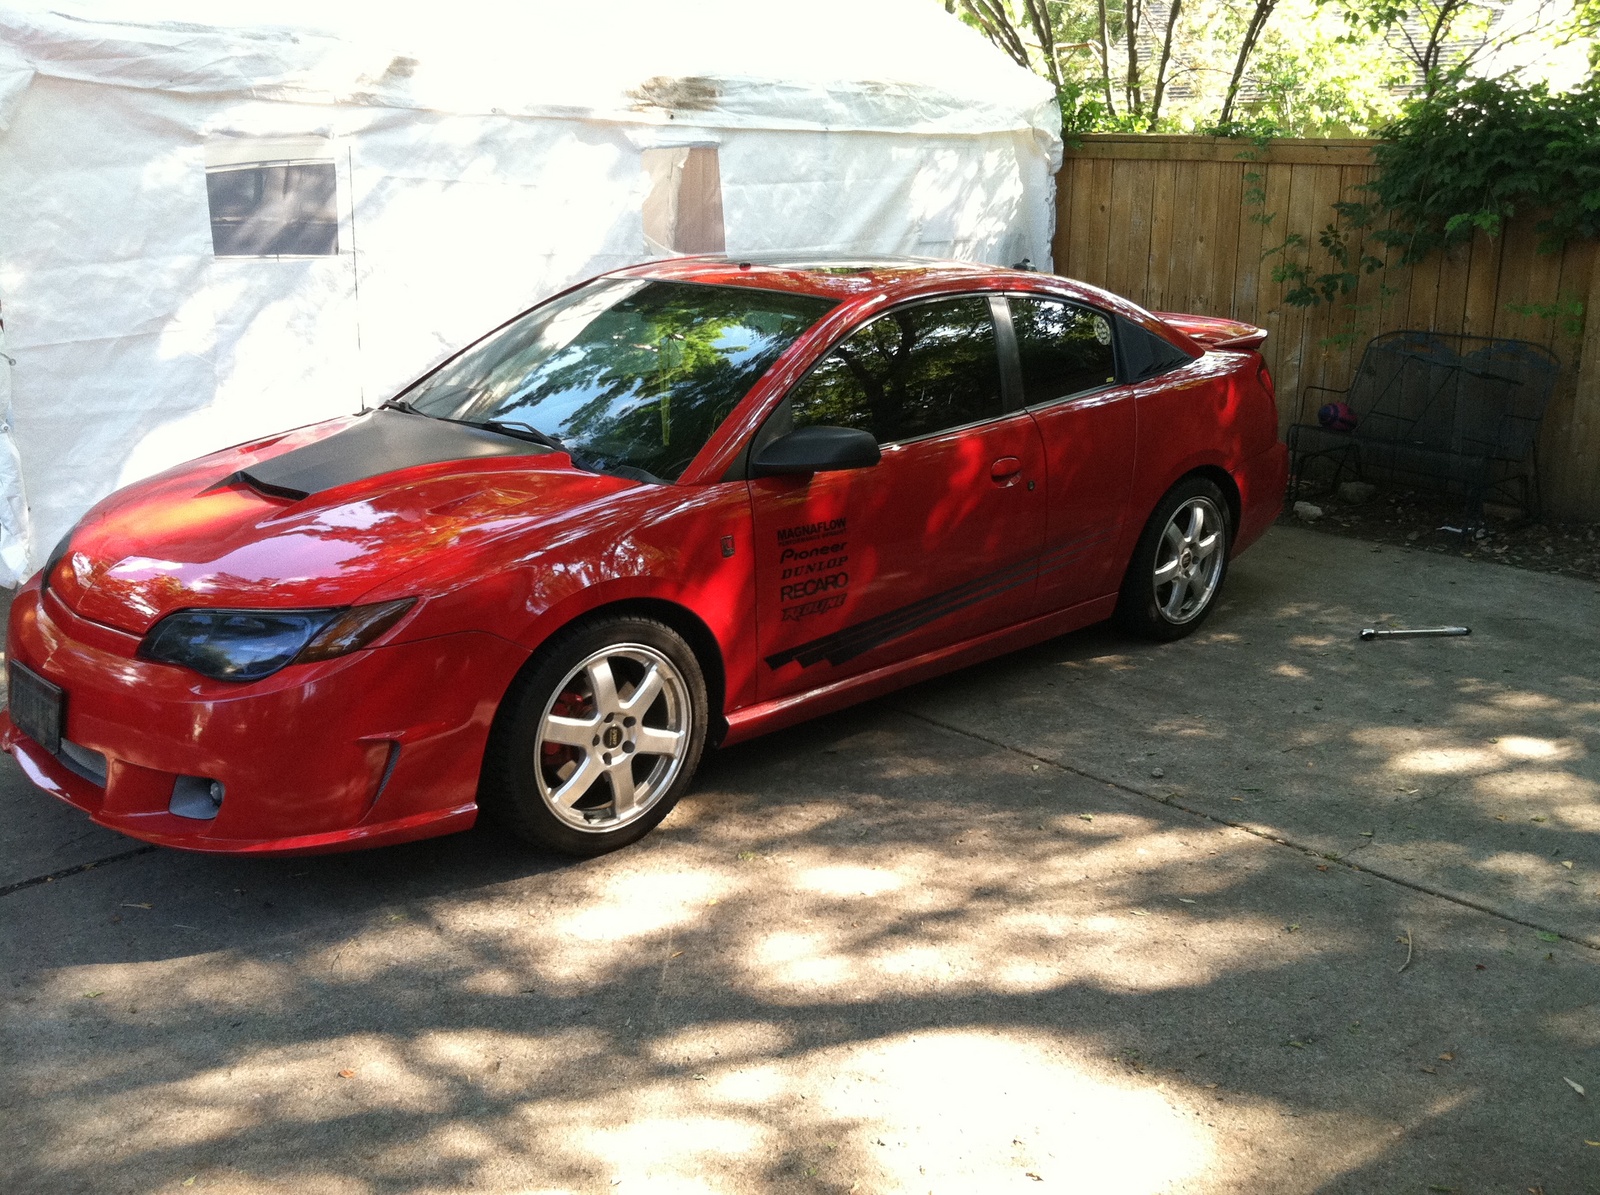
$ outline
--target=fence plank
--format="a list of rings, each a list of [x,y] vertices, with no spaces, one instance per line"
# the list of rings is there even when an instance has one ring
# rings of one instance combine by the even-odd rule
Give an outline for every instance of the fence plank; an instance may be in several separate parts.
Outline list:
[[[1093,228],[1096,220],[1090,205],[1090,163],[1084,160],[1067,158],[1058,177],[1058,210],[1055,234],[1052,243],[1052,256],[1055,268],[1070,277],[1081,276],[1088,247],[1096,238],[1084,234],[1084,230]]]
[[[1134,215],[1133,193],[1140,186],[1145,169],[1144,163],[1116,159],[1112,163],[1109,202],[1109,245],[1103,273],[1096,283],[1127,295],[1137,266],[1141,280],[1148,264],[1148,227],[1139,228]]]
[[[1457,245],[1438,255],[1437,280],[1437,295],[1432,329],[1443,332],[1459,333],[1466,331],[1467,296],[1470,271],[1471,245]]]
[[[1546,273],[1537,253],[1539,237],[1528,220],[1512,221],[1502,232],[1501,264],[1492,327],[1479,334],[1526,339],[1530,333],[1537,335],[1537,317],[1510,311],[1510,305],[1524,306],[1539,299],[1547,290],[1553,290],[1553,284],[1546,285]]]
[[[1471,242],[1467,301],[1462,330],[1470,334],[1491,335],[1497,303],[1501,256],[1504,243],[1502,239],[1492,239],[1479,230]]]
[[[1379,323],[1383,298],[1381,272],[1376,276],[1365,271],[1361,261],[1367,256],[1382,257],[1383,245],[1375,240],[1371,228],[1349,228],[1350,267],[1357,273],[1357,284],[1352,293],[1343,299],[1339,316],[1334,321],[1333,334],[1340,336],[1342,349],[1324,385],[1343,386],[1356,366],[1361,349]],[[1361,202],[1371,198],[1363,188],[1373,173],[1370,167],[1345,166],[1340,169],[1341,200],[1348,202]]]
[[[1192,280],[1198,255],[1205,251],[1205,234],[1198,231],[1198,214],[1200,178],[1201,171],[1210,169],[1210,164],[1173,163],[1174,181],[1173,209],[1174,213],[1169,248],[1168,280],[1163,301],[1166,310],[1189,311],[1193,306]]]
[[[1171,294],[1176,279],[1174,254],[1175,224],[1187,224],[1193,215],[1181,210],[1177,194],[1176,180],[1179,164],[1174,162],[1152,163],[1151,241],[1147,269],[1139,301],[1149,308],[1160,310],[1174,309],[1177,305]],[[1184,174],[1190,176],[1193,170],[1185,169]]]
[[[1235,294],[1230,316],[1263,326],[1260,309],[1259,265],[1266,231],[1261,222],[1265,214],[1265,200],[1256,198],[1258,192],[1264,196],[1265,186],[1265,167],[1258,162],[1248,161],[1241,164],[1241,207],[1236,225]],[[1269,344],[1266,354],[1271,362],[1277,346]]]
[[[1240,213],[1243,165],[1236,163],[1218,163],[1205,167],[1213,181],[1210,200],[1214,208],[1202,207],[1197,215],[1210,242],[1211,250],[1202,288],[1196,293],[1196,308],[1199,313],[1233,314],[1237,281],[1240,222],[1235,216]]]
[[[1405,327],[1426,330],[1436,329],[1441,258],[1441,254],[1435,253],[1410,269],[1410,290],[1405,321]]]
[[[1569,330],[1567,317],[1559,312],[1548,320],[1553,349],[1563,361],[1563,374],[1541,430],[1540,461],[1544,466],[1542,484],[1546,503],[1554,510],[1580,510],[1600,489],[1600,420],[1595,417],[1600,404],[1600,363],[1584,352],[1583,329]],[[1559,279],[1552,302],[1585,301],[1588,312],[1595,311],[1597,298],[1590,292],[1600,286],[1600,245],[1588,241],[1569,245],[1561,255]],[[1600,319],[1588,319],[1589,330],[1600,326]]]
[[[1555,467],[1551,471],[1561,484],[1547,499],[1553,510],[1578,512],[1590,519],[1600,518],[1600,424],[1600,318],[1595,315],[1600,309],[1600,247],[1591,246],[1586,304],[1586,325],[1577,364],[1569,438],[1558,452],[1551,447],[1542,448],[1541,462]]]
[[[1272,277],[1275,267],[1281,263],[1283,254],[1268,251],[1281,245],[1290,220],[1288,211],[1292,167],[1285,165],[1263,165],[1260,169],[1266,194],[1263,215],[1273,217],[1271,223],[1263,224],[1260,250],[1256,264],[1257,280],[1254,322],[1267,329],[1274,363],[1273,371],[1281,391],[1293,396],[1298,394],[1298,364],[1290,342],[1282,297],[1284,285]]]
[[[1115,239],[1105,236],[1102,230],[1110,228],[1113,203],[1112,187],[1114,163],[1108,160],[1090,162],[1089,208],[1095,223],[1086,227],[1085,234],[1091,242],[1083,262],[1084,279],[1098,285],[1106,285],[1109,272],[1108,263],[1111,246]]]
[[[1306,311],[1302,339],[1301,384],[1340,385],[1342,354],[1331,341],[1334,319],[1342,311],[1343,297],[1337,297],[1331,302],[1325,302]],[[1314,277],[1335,268],[1335,261],[1321,242],[1322,232],[1336,219],[1333,205],[1341,199],[1339,168],[1301,166],[1294,167],[1304,178],[1308,192],[1307,202],[1312,233],[1307,238],[1307,260]]]

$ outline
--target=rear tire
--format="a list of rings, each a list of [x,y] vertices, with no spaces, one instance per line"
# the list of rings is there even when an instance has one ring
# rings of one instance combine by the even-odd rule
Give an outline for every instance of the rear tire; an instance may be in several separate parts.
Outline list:
[[[1121,627],[1132,634],[1159,641],[1173,641],[1189,635],[1208,617],[1225,580],[1232,537],[1229,507],[1219,486],[1204,477],[1194,476],[1179,481],[1158,503],[1138,541],[1127,571],[1114,618]]]
[[[581,622],[560,632],[535,655],[508,691],[491,731],[480,789],[480,807],[523,840],[573,856],[593,857],[638,841],[664,818],[690,784],[704,747],[709,708],[703,673],[694,653],[674,629],[653,619],[624,616]]]

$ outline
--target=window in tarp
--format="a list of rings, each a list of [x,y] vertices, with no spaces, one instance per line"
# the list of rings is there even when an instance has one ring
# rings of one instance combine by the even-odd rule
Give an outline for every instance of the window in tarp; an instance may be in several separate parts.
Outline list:
[[[208,146],[206,179],[214,255],[219,258],[328,256],[339,254],[336,169],[327,140],[269,141],[239,138],[220,141]]]
[[[720,253],[726,249],[718,151],[714,145],[649,148],[642,151],[642,167],[650,183],[642,210],[646,254],[654,255]]]

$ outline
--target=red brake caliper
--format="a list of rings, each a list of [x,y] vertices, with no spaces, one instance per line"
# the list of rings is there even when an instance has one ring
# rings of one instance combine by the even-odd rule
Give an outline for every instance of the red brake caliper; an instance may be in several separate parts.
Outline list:
[[[568,762],[581,763],[582,753],[577,747],[547,741],[541,745],[541,762],[550,783],[560,783],[561,771]],[[553,714],[564,717],[583,717],[586,712],[587,700],[583,695],[568,689],[559,695],[549,711]]]

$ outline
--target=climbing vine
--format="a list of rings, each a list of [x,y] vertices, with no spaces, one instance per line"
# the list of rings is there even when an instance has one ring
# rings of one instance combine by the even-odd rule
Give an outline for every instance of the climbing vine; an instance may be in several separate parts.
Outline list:
[[[1471,239],[1476,230],[1497,236],[1506,221],[1521,212],[1542,212],[1536,227],[1548,252],[1574,239],[1600,237],[1600,75],[1576,91],[1553,94],[1541,83],[1523,85],[1507,79],[1471,80],[1410,103],[1401,118],[1379,131],[1384,141],[1373,149],[1378,172],[1366,188],[1373,197],[1370,203],[1338,205],[1343,215],[1368,220],[1379,211],[1389,217],[1374,236],[1401,250],[1400,264],[1413,264],[1439,249]]]
[[[1522,85],[1506,79],[1460,81],[1411,102],[1402,117],[1380,131],[1385,140],[1373,149],[1377,172],[1365,186],[1369,200],[1333,204],[1334,218],[1317,234],[1320,255],[1295,231],[1262,251],[1263,260],[1277,258],[1271,278],[1285,287],[1284,302],[1301,309],[1339,302],[1353,318],[1324,343],[1354,342],[1364,333],[1368,315],[1381,309],[1400,291],[1379,277],[1375,299],[1361,304],[1350,298],[1365,277],[1387,269],[1389,261],[1357,248],[1358,234],[1370,245],[1398,250],[1396,266],[1411,267],[1432,253],[1469,240],[1478,230],[1494,237],[1517,214],[1537,214],[1543,251],[1555,251],[1572,239],[1600,237],[1600,77],[1574,92],[1552,95],[1542,84]],[[1564,295],[1554,303],[1509,302],[1507,311],[1556,322],[1570,336],[1583,327],[1584,303]],[[1244,200],[1252,221],[1269,228],[1277,213],[1267,211],[1261,173],[1246,169]],[[1248,163],[1258,160],[1266,142],[1256,137],[1253,149],[1238,155]]]

